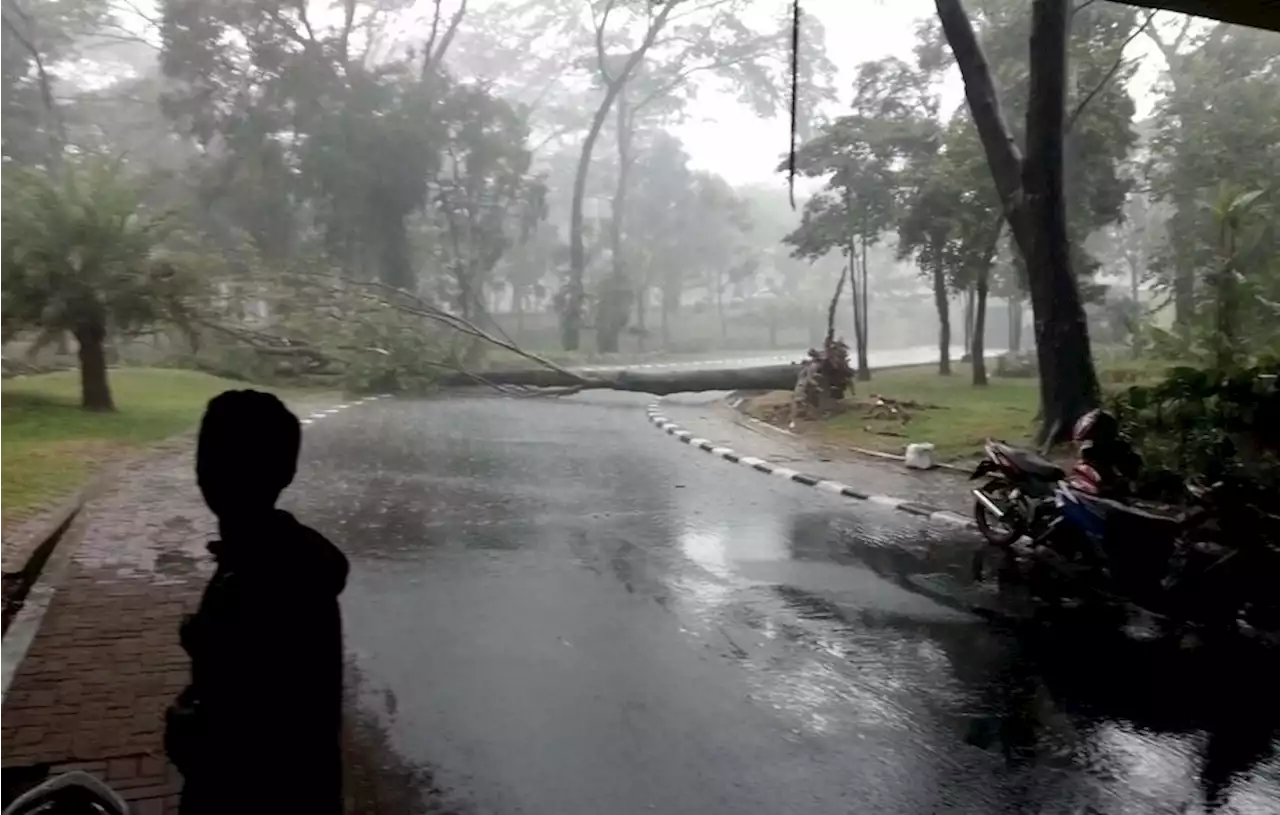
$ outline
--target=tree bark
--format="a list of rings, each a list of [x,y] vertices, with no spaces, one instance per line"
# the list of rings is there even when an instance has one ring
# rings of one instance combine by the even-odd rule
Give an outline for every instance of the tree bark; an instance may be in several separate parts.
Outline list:
[[[867,263],[867,236],[864,232],[861,239],[861,281],[862,293],[860,302],[862,314],[861,319],[861,336],[858,349],[858,369],[857,378],[861,381],[868,381],[872,378],[869,363],[869,271]]]
[[[973,384],[979,386],[986,386],[988,382],[985,366],[985,335],[990,273],[1004,225],[1003,220],[997,220],[993,227],[991,237],[984,251],[975,281],[975,302],[973,326],[971,335],[972,341],[968,348],[972,362]]]
[[[987,158],[1001,203],[1017,244],[1025,257],[1030,255],[1031,234],[1023,200],[1022,179],[1022,155],[1007,124],[991,75],[990,69],[965,10],[959,0],[934,0],[945,36],[952,50],[961,73],[970,110]],[[1032,62],[1037,59],[1033,51]]]
[[[972,381],[975,386],[986,386],[988,381],[985,365],[985,335],[989,274],[989,265],[980,270],[976,284],[973,328],[971,342],[969,347],[972,366]]]
[[[79,346],[78,351],[83,409],[98,412],[113,412],[115,408],[108,380],[105,352],[105,327],[101,320],[90,320],[77,327],[74,333]]]
[[[1023,314],[1022,309],[1022,299],[1017,296],[1011,296],[1008,300],[1008,350],[1012,353],[1016,354],[1021,352],[1021,342]]]
[[[865,381],[870,378],[866,368],[867,353],[866,355],[862,315],[861,295],[857,267],[857,262],[855,254],[851,251],[849,255],[849,266],[852,271],[851,278],[851,298],[854,327],[855,350],[857,362],[857,373],[858,379]]]
[[[799,365],[791,364],[748,369],[677,371],[657,373],[623,371],[613,376],[583,376],[542,368],[500,372],[487,372],[480,374],[487,383],[536,388],[555,388],[608,389],[664,395],[685,392],[752,390],[793,390],[798,379]],[[473,376],[459,373],[442,378],[437,384],[448,387],[474,386],[478,383]]]
[[[1064,193],[1063,152],[1067,50],[1070,10],[1069,0],[1034,0],[1032,7],[1030,90],[1027,112],[1027,157],[1023,165],[1023,183],[1034,237],[1027,260],[1035,322],[1043,421],[1038,441],[1044,444],[1064,438],[1079,415],[1098,404],[1100,394],[1092,357],[1085,315],[1072,269]]]
[[[1015,242],[1027,264],[1036,335],[1042,403],[1041,441],[1064,436],[1079,413],[1097,404],[1099,393],[1082,305],[1070,263],[1063,186],[1063,143],[1065,120],[1066,42],[1070,9],[1067,0],[1033,0],[1032,11],[1031,57],[1026,135],[1028,154],[1024,162],[1005,121],[986,60],[960,0],[934,0],[940,20],[963,77],[967,99]]]
[[[625,84],[617,97],[616,135],[619,170],[611,206],[610,236],[612,279],[604,288],[597,320],[597,346],[599,351],[607,353],[618,352],[620,336],[627,324],[630,310],[629,298],[630,286],[623,251],[623,242],[626,196],[629,179],[631,131]]]
[[[934,259],[933,282],[935,305],[939,320],[939,374],[948,377],[951,373],[950,353],[951,333],[949,305],[944,267],[941,262]]]
[[[975,286],[971,285],[966,288],[963,295],[964,345],[966,357],[970,356],[974,334]]]
[[[727,340],[727,325],[724,308],[723,295],[724,284],[722,272],[716,271],[716,302],[722,340]]]
[[[571,216],[570,271],[562,319],[562,348],[567,351],[578,351],[581,342],[582,310],[585,298],[584,280],[586,261],[583,230],[584,226],[583,206],[591,156],[609,110],[621,86],[616,84],[611,84],[601,105],[597,110],[583,144],[576,172],[571,205]]]

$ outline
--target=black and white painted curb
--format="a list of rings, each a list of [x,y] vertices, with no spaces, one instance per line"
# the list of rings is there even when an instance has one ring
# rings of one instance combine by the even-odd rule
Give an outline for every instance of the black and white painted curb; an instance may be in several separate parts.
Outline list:
[[[731,448],[716,445],[710,441],[696,436],[663,416],[659,404],[648,405],[646,411],[650,422],[668,434],[685,443],[728,461],[746,466],[762,473],[782,478],[829,493],[855,499],[862,500],[948,525],[976,530],[976,525],[972,519],[946,510],[894,497],[867,493],[841,482],[817,477],[752,456],[742,455]]]
[[[309,425],[321,419],[338,413],[346,409],[377,400],[391,398],[391,394],[381,394],[364,397],[350,402],[337,405],[331,408],[316,410],[300,420],[302,425]]]

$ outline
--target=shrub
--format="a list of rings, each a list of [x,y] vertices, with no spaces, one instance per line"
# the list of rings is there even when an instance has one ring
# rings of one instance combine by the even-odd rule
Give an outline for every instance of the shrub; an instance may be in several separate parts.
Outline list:
[[[1151,470],[1171,470],[1181,475],[1205,481],[1247,482],[1273,492],[1280,489],[1280,388],[1276,387],[1280,364],[1272,362],[1220,376],[1211,370],[1182,367],[1172,369],[1165,379],[1152,386],[1133,386],[1110,397],[1108,406],[1120,420],[1123,430],[1138,447]]]

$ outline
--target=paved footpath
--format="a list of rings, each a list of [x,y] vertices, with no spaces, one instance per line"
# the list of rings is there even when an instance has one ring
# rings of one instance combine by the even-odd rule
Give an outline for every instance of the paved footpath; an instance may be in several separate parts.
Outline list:
[[[81,768],[104,780],[126,798],[138,815],[176,812],[181,776],[163,757],[163,711],[188,680],[188,661],[177,640],[180,617],[194,607],[213,566],[204,548],[217,527],[202,502],[194,482],[191,439],[169,443],[157,453],[119,468],[108,491],[86,505],[59,547],[67,547],[69,561],[38,630],[5,695],[1,719],[5,782],[28,774],[16,768],[30,768],[32,776]]]

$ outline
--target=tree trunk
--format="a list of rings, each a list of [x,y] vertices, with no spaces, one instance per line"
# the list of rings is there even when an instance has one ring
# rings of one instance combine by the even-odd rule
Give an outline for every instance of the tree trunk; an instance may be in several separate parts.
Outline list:
[[[1031,62],[1027,116],[1027,157],[1023,165],[1023,185],[1033,229],[1028,265],[1035,322],[1043,421],[1038,441],[1045,444],[1065,437],[1078,415],[1099,404],[1099,388],[1092,357],[1086,320],[1071,264],[1063,182],[1063,138],[1068,34],[1070,10],[1068,0],[1034,0],[1032,7]]]
[[[865,328],[863,322],[864,313],[857,269],[854,256],[850,254],[850,267],[853,271],[851,278],[851,296],[854,325],[855,349],[857,364],[857,378],[862,381],[870,380],[870,374],[867,364],[867,353],[865,345]]]
[[[980,270],[976,284],[974,314],[971,342],[969,348],[972,366],[972,381],[975,386],[986,386],[988,382],[985,366],[985,332],[990,268],[988,264]]]
[[[648,302],[650,289],[647,284],[642,284],[636,294],[635,311],[636,326],[640,329],[642,333],[647,333],[647,324]]]
[[[862,291],[860,300],[861,312],[861,336],[858,346],[857,359],[858,367],[857,378],[861,381],[868,381],[872,378],[868,359],[869,355],[869,286],[868,281],[869,271],[867,263],[867,237],[865,233],[861,237],[861,287]]]
[[[518,337],[523,335],[524,329],[524,303],[526,296],[524,286],[512,284],[512,308],[515,318],[515,329]]]
[[[672,371],[658,373],[622,371],[614,375],[577,375],[543,368],[512,371],[484,372],[480,374],[488,383],[539,388],[556,388],[609,389],[665,395],[684,392],[751,390],[793,390],[797,381],[800,365],[789,364],[748,369]],[[478,383],[472,375],[452,374],[439,380],[438,384],[450,387],[474,386]]]
[[[416,282],[409,244],[408,232],[404,214],[397,217],[393,215],[380,229],[379,264],[381,282],[392,287],[416,293]]]
[[[965,288],[963,304],[964,309],[963,316],[964,324],[963,328],[964,334],[964,340],[965,356],[971,356],[972,345],[974,333],[975,287],[970,286]]]
[[[98,412],[113,412],[115,408],[108,381],[104,343],[106,334],[104,325],[99,319],[79,325],[74,333],[79,346],[78,351],[83,409]]]
[[[939,320],[939,374],[948,377],[951,373],[950,352],[951,334],[950,317],[945,274],[942,264],[935,260],[933,274],[933,282],[935,305]]]
[[[727,325],[724,308],[723,295],[724,284],[721,273],[717,272],[716,280],[717,284],[716,298],[717,308],[722,340],[727,340]]]
[[[580,347],[582,322],[582,309],[585,296],[584,280],[586,263],[584,239],[583,205],[590,162],[595,145],[611,106],[634,70],[652,45],[677,3],[663,3],[656,16],[651,18],[644,40],[628,58],[617,75],[606,82],[605,96],[594,115],[582,148],[575,178],[571,207],[570,275],[562,320],[562,346],[565,351],[576,351]],[[603,29],[598,31],[603,42]]]
[[[608,88],[604,99],[594,116],[583,144],[576,172],[571,205],[571,217],[570,270],[562,319],[562,350],[575,351],[579,349],[581,341],[582,313],[585,297],[584,281],[586,262],[584,238],[584,217],[583,208],[589,168],[592,154],[610,107],[621,88],[620,83],[611,83]]]
[[[1004,118],[987,61],[960,0],[934,0],[945,36],[953,52],[964,83],[966,98],[989,164],[1005,216],[1009,222],[1017,244],[1025,257],[1030,255],[1031,235],[1022,196],[1022,155]],[[1032,53],[1033,63],[1038,56]]]
[[[597,319],[597,345],[600,352],[610,353],[619,351],[620,335],[627,325],[630,309],[630,284],[623,252],[624,218],[630,166],[630,125],[625,84],[617,96],[616,137],[619,165],[619,170],[611,208],[610,235],[612,278],[604,287]]]
[[[1078,414],[1097,403],[1099,393],[1083,311],[1070,263],[1063,188],[1063,150],[1068,4],[1065,0],[1033,0],[1027,138],[1028,156],[1024,162],[1005,121],[986,59],[960,0],[934,0],[942,26],[962,74],[967,98],[1014,239],[1027,265],[1036,334],[1043,412],[1042,439],[1065,434]]]

